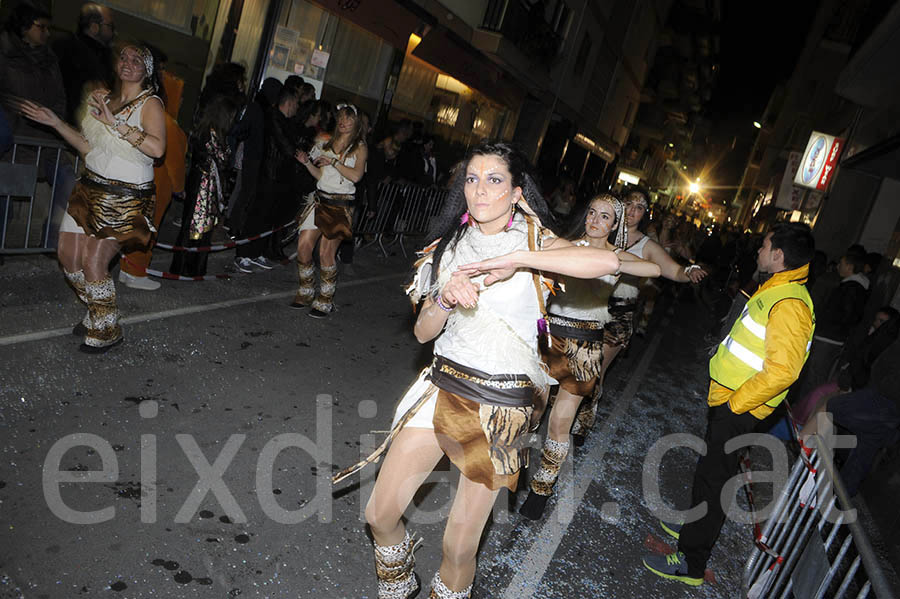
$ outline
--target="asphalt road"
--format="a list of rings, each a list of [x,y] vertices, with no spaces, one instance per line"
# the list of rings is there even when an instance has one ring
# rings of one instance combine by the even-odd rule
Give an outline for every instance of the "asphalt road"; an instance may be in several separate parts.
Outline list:
[[[13,258],[0,267],[0,531],[0,597],[55,598],[92,597],[260,597],[373,598],[375,586],[371,550],[362,515],[376,467],[331,489],[330,473],[357,460],[388,428],[394,404],[429,358],[431,348],[418,345],[411,332],[414,315],[401,289],[410,261],[401,255],[384,258],[371,247],[358,253],[356,264],[342,272],[337,295],[338,313],[320,322],[287,307],[297,279],[292,267],[202,283],[170,282],[154,293],[118,287],[127,341],[102,357],[77,353],[78,340],[67,332],[83,313],[49,258]],[[643,568],[639,558],[664,539],[641,488],[645,456],[654,443],[670,433],[704,434],[706,366],[702,343],[708,317],[688,302],[660,328],[635,343],[611,374],[596,431],[568,464],[545,522],[524,521],[514,510],[527,493],[501,494],[479,555],[475,597],[636,597],[734,597],[751,540],[749,526],[727,523],[711,562],[716,582],[694,589],[658,579]],[[437,472],[409,511],[410,527],[426,541],[417,553],[417,572],[427,582],[439,564],[441,534],[456,472]],[[696,453],[684,448],[667,453],[659,473],[662,499],[685,508]],[[211,259],[210,272],[224,271],[232,256],[222,254]],[[167,256],[161,255],[153,266],[165,270]]]

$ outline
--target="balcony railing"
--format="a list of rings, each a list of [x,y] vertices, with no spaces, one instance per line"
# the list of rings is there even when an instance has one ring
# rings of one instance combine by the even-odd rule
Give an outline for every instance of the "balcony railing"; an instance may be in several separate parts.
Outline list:
[[[481,29],[500,34],[511,42],[528,57],[539,62],[549,68],[555,62],[560,50],[562,38],[545,19],[544,15],[539,8],[532,8],[521,0],[489,0]],[[541,7],[542,3],[537,3],[535,7]]]

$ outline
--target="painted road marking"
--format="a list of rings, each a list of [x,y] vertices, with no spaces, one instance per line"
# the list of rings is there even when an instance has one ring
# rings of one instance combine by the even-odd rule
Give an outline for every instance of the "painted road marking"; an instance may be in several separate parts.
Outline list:
[[[278,299],[293,297],[297,291],[291,290],[223,301],[214,303],[190,306],[150,313],[140,314],[126,317],[119,320],[123,324],[133,324],[205,312],[220,309]],[[66,327],[0,337],[0,346],[15,345],[21,343],[71,335],[72,327]],[[342,289],[350,288],[407,276],[409,273],[395,273],[351,281],[340,284]]]
[[[566,499],[556,501],[553,511],[546,516],[545,522],[513,578],[502,595],[503,599],[519,599],[533,596],[537,590],[551,561],[568,529],[577,508],[581,504],[595,474],[594,468],[584,467],[575,471],[574,477],[564,482],[558,490],[558,496]],[[630,379],[621,397],[599,432],[600,440],[584,460],[584,464],[599,464],[608,450],[619,422],[627,411],[660,343],[662,331],[667,323],[663,323],[651,341],[634,371],[629,374]]]

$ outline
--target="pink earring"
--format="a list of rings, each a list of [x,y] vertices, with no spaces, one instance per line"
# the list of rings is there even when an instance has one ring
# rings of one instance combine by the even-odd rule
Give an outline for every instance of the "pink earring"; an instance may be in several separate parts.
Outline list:
[[[513,208],[508,222],[504,230],[504,231],[508,231],[512,225],[513,223],[515,213],[516,209],[514,204]]]
[[[469,221],[469,213],[465,212],[461,218],[460,221],[460,225],[464,225],[468,223]]]

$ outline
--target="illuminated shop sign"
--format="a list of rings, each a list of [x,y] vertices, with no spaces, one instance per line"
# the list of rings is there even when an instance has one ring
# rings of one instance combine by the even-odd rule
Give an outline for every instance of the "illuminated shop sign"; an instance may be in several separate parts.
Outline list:
[[[831,180],[844,144],[843,139],[822,133],[813,130],[794,179],[794,184],[805,187],[818,190],[825,190]]]

